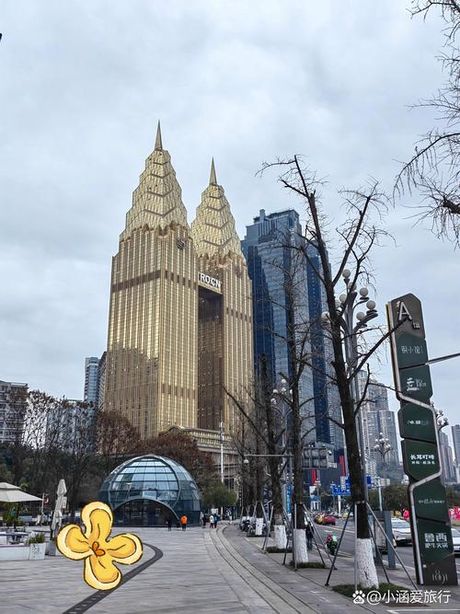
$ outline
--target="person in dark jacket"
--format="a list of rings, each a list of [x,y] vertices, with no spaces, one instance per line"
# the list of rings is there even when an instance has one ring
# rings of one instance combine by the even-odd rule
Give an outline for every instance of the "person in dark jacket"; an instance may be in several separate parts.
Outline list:
[[[313,536],[314,534],[312,525],[310,521],[308,521],[305,530],[306,535],[307,547],[308,550],[312,550],[313,546]]]

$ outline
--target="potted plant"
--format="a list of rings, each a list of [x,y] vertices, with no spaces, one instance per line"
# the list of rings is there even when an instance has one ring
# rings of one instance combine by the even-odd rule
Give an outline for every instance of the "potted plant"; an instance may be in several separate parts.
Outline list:
[[[45,540],[45,536],[42,532],[37,534],[33,534],[29,537],[28,541],[29,551],[29,560],[35,560],[44,559],[46,546]]]

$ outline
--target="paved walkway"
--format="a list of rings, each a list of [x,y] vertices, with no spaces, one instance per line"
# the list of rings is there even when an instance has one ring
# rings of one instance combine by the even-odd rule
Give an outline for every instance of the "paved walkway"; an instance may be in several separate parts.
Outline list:
[[[44,561],[0,561],[0,612],[7,614],[33,613],[44,614],[80,614],[86,611],[96,614],[110,613],[125,614],[162,613],[265,614],[276,612],[280,614],[305,613],[335,614],[347,607],[350,612],[377,612],[400,611],[381,606],[359,606],[324,587],[325,570],[306,569],[295,572],[281,565],[281,555],[266,555],[260,550],[261,540],[257,538],[250,540],[234,526],[222,527],[217,531],[198,528],[188,528],[186,532],[162,529],[138,529],[132,530],[144,541],[145,551],[143,559],[136,565],[127,567],[121,566],[126,582],[114,591],[106,593],[93,591],[82,580],[82,562],[69,560],[62,557],[46,557]],[[340,562],[333,584],[349,580],[350,562]],[[450,611],[460,612],[459,608]],[[154,558],[154,563],[147,565]]]

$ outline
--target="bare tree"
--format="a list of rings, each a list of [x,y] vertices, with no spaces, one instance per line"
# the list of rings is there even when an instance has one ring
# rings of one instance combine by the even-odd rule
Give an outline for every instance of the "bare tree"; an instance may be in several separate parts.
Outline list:
[[[291,461],[288,466],[292,469],[293,485],[292,497],[294,528],[294,557],[297,564],[309,561],[305,535],[305,523],[303,485],[304,445],[310,439],[314,439],[315,425],[314,397],[311,393],[313,357],[311,343],[311,325],[307,289],[307,265],[305,239],[301,235],[301,228],[285,231],[280,231],[275,235],[277,250],[270,249],[263,266],[273,272],[276,280],[269,292],[263,294],[263,301],[278,313],[278,317],[268,318],[265,332],[273,340],[276,366],[264,356],[256,369],[256,393],[253,403],[263,421],[253,421],[252,427],[266,448],[274,505],[276,545],[281,548],[285,546],[286,535],[284,530],[283,509],[280,481],[288,457]],[[244,414],[244,405],[232,396],[240,411]],[[283,325],[274,326],[274,320],[282,321]],[[245,418],[251,423],[251,416],[245,414]],[[275,383],[279,388],[274,391]]]
[[[126,417],[116,412],[98,411],[96,419],[95,438],[95,448],[105,476],[129,455],[137,453],[142,447],[139,432]]]
[[[381,217],[386,209],[386,199],[375,182],[363,190],[340,192],[346,206],[346,222],[335,229],[342,247],[334,272],[330,269],[328,243],[328,232],[330,221],[318,199],[318,188],[320,184],[312,173],[304,167],[299,157],[295,156],[290,160],[264,165],[264,169],[275,166],[282,172],[278,179],[284,187],[298,196],[305,207],[307,220],[304,232],[305,244],[301,242],[294,248],[302,251],[305,258],[309,257],[305,247],[311,240],[315,243],[322,265],[317,271],[326,296],[328,331],[332,345],[332,366],[342,411],[344,432],[346,445],[352,500],[357,512],[356,524],[358,537],[356,551],[358,582],[363,587],[378,586],[378,579],[374,562],[366,506],[363,465],[358,440],[358,432],[356,420],[362,401],[356,394],[355,380],[369,359],[388,337],[388,332],[383,334],[375,329],[372,341],[357,344],[355,358],[347,361],[344,344],[349,343],[349,336],[344,332],[343,319],[343,309],[353,298],[355,290],[360,283],[368,283],[370,275],[369,256],[371,251],[387,233],[372,221],[373,215],[381,224]],[[298,440],[293,442],[295,494],[298,516],[302,515],[300,506],[303,487],[301,480],[301,449]],[[292,392],[291,401],[294,433],[299,431],[300,397],[295,379],[289,379]],[[339,301],[336,295],[339,291],[338,285],[344,275],[350,280],[346,291]],[[295,337],[291,332],[290,344],[295,348]],[[292,364],[292,369],[299,370],[299,364]],[[309,364],[305,360],[304,369]]]
[[[416,145],[412,157],[404,163],[396,179],[395,189],[400,195],[406,188],[411,192],[414,188],[421,193],[423,200],[415,217],[420,221],[429,219],[433,232],[439,237],[446,238],[460,245],[460,192],[459,188],[460,170],[460,54],[456,38],[460,27],[460,3],[456,0],[413,0],[411,10],[412,16],[422,15],[425,20],[432,9],[439,9],[446,26],[445,33],[445,51],[440,58],[447,75],[447,82],[432,98],[421,101],[417,106],[435,109],[441,127],[429,130]]]

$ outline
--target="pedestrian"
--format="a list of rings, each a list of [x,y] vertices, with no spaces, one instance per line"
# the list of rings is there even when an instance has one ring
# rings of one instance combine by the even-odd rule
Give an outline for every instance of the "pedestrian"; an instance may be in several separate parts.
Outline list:
[[[209,518],[210,528],[213,528],[214,526],[214,516],[212,513]]]
[[[203,528],[206,528],[206,525],[208,521],[208,518],[206,514],[207,513],[203,514]]]
[[[171,531],[172,529],[172,516],[168,516],[167,523],[168,531]]]
[[[214,517],[214,528],[217,529],[217,525],[219,520],[220,520],[220,516],[217,514],[215,514]]]
[[[308,520],[305,530],[306,535],[307,547],[308,550],[312,550],[313,546],[313,534],[314,536],[312,524]]]
[[[180,523],[183,531],[185,531],[187,527],[187,523],[188,519],[186,515],[185,514],[181,516]]]

